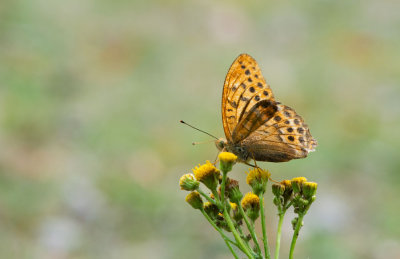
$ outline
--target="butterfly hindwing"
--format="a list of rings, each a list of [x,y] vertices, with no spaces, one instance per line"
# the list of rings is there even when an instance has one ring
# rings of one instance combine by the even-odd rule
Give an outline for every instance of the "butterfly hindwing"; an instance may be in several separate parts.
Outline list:
[[[265,100],[270,101],[270,103],[274,103],[274,99],[273,94],[269,86],[266,82],[256,61],[250,56],[246,54],[242,54],[234,61],[229,70],[226,77],[223,90],[222,105],[222,113],[224,130],[227,140],[234,141],[233,136],[235,129],[240,121],[242,121],[248,114],[256,106],[258,102]],[[240,132],[237,129],[236,132]]]
[[[303,119],[294,110],[287,106],[280,104],[277,105],[277,110],[271,119],[261,126],[242,141],[241,145],[248,150],[251,156],[254,156],[254,159],[261,161],[266,161],[279,162],[288,161],[292,159],[303,158],[307,156],[309,152],[314,151],[317,144],[316,140],[312,138],[307,124],[305,124]]]

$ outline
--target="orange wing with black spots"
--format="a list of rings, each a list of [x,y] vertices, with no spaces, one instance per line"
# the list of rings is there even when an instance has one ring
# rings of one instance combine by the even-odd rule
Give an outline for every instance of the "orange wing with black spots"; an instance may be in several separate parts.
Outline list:
[[[278,103],[277,110],[271,119],[254,131],[245,139],[240,144],[245,148],[255,160],[263,161],[282,162],[305,157],[309,154],[307,153],[314,151],[317,145],[317,141],[311,136],[309,129],[303,118],[296,113],[292,108]]]
[[[250,158],[259,161],[282,162],[305,157],[317,147],[317,142],[311,135],[307,125],[301,117],[292,109],[275,101],[272,91],[262,75],[259,67],[256,61],[250,56],[246,54],[242,54],[234,61],[229,70],[225,80],[222,99],[222,114],[224,130],[227,141],[225,149],[239,156],[239,161],[246,161]]]
[[[237,142],[249,135],[250,132],[261,126],[260,122],[267,119],[265,114],[270,114],[274,109],[273,105],[275,101],[271,90],[269,86],[266,82],[256,61],[250,56],[246,54],[241,54],[233,63],[227,73],[223,89],[222,102],[222,116],[225,135],[229,142]],[[256,124],[248,125],[254,122],[257,116],[259,119]],[[248,117],[247,117],[250,112],[257,112]],[[245,123],[245,121],[251,123]]]

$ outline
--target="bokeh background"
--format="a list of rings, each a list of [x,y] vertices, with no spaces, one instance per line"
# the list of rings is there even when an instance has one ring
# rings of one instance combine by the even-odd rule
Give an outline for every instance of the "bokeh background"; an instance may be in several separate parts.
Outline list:
[[[296,250],[296,258],[400,258],[399,224],[400,154],[400,2],[395,0],[333,1],[209,1],[205,0],[99,1],[88,0],[54,1],[5,0],[0,6],[0,258],[231,258],[229,252],[220,238],[200,214],[184,202],[185,192],[178,189],[178,179],[195,165],[215,158],[217,151],[212,143],[192,146],[191,141],[205,141],[211,138],[178,123],[183,119],[218,136],[223,136],[220,108],[222,85],[229,66],[240,53],[248,53],[256,58],[277,99],[292,107],[305,118],[320,146],[308,158],[279,164],[261,163],[278,180],[300,176],[319,183],[317,199],[305,219]],[[276,229],[276,212],[270,194],[267,198],[268,231],[272,245]],[[287,257],[292,231],[289,224],[293,213],[286,217],[282,243],[282,258]],[[231,176],[242,181],[242,191],[250,190],[244,184],[246,166],[237,165]]]

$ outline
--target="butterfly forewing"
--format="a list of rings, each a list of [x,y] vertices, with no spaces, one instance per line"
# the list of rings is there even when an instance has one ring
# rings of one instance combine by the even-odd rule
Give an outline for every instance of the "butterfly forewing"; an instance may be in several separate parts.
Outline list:
[[[268,100],[263,100],[256,103],[246,114],[243,118],[241,118],[239,122],[235,128],[232,134],[232,139],[233,143],[238,143],[247,137],[253,132],[272,118],[278,109],[276,103],[272,103]]]
[[[242,54],[234,61],[229,70],[226,77],[223,90],[222,103],[222,113],[224,130],[227,140],[237,142],[232,139],[236,127],[241,120],[247,116],[247,115],[257,103],[263,100],[267,100],[273,103],[274,99],[272,92],[269,86],[266,82],[256,61],[250,56],[246,54]]]

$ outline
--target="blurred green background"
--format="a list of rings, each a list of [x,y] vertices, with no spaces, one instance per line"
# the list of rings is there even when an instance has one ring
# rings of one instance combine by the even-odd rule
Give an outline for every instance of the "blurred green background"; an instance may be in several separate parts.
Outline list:
[[[222,86],[228,68],[239,53],[248,53],[256,58],[277,99],[293,108],[304,117],[320,146],[308,158],[279,164],[261,163],[278,180],[300,176],[319,183],[317,199],[307,216],[295,252],[297,258],[400,258],[399,190],[400,186],[400,14],[400,2],[392,0],[336,1],[177,1],[89,1],[5,0],[0,6],[0,258],[231,258],[222,240],[201,215],[184,202],[185,192],[178,187],[179,177],[207,159],[213,160],[218,152],[213,144],[191,145],[191,141],[203,141],[211,138],[178,123],[183,119],[218,136],[223,136],[220,109]],[[267,200],[268,231],[272,245],[276,229],[276,211],[268,195]],[[286,259],[292,233],[289,214],[285,219],[281,257]],[[237,165],[231,175],[241,181],[242,190],[249,191],[244,183],[246,166]]]

